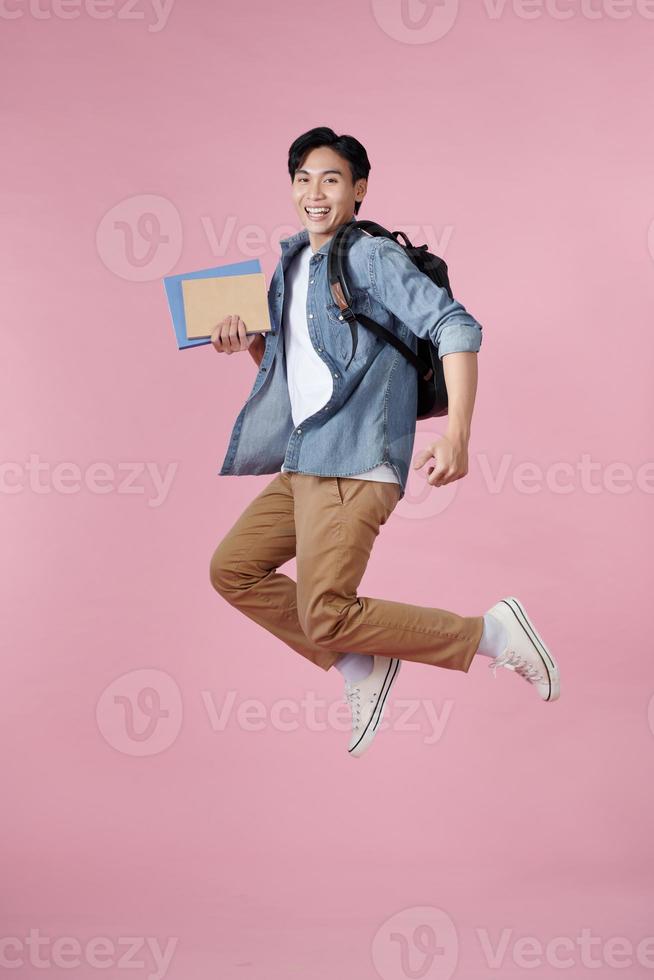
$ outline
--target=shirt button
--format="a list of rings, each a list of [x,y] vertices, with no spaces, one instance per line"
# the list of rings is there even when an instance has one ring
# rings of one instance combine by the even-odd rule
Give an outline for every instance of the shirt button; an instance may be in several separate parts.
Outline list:
[[[341,315],[339,315],[338,319],[342,321],[343,320],[343,316]]]
[[[319,347],[317,350],[319,351],[317,352],[322,352],[323,349]]]
[[[310,279],[309,281],[311,285],[312,284],[314,283],[314,279]]]
[[[334,377],[337,378],[339,377],[338,373],[334,373]]]
[[[313,314],[311,313],[308,314],[309,318],[313,318]]]

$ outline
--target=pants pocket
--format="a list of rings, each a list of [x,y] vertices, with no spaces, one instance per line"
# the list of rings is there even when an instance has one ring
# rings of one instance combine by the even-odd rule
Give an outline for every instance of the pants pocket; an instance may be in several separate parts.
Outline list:
[[[341,506],[344,502],[343,489],[340,480],[342,479],[339,477],[332,477],[334,482],[337,496]]]
[[[357,478],[333,477],[334,488],[340,505],[345,506],[347,501],[348,508],[353,512],[363,509],[375,514],[380,524],[384,524],[398,503],[400,493],[398,484],[384,481],[370,481]]]

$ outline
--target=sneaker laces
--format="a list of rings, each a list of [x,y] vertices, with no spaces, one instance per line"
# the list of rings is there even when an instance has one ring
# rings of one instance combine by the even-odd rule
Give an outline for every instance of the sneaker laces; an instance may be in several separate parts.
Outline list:
[[[533,683],[546,680],[543,674],[533,665],[513,651],[507,651],[492,661],[489,665],[495,679],[497,667],[504,666],[514,671],[528,682]]]
[[[354,727],[358,727],[361,719],[361,689],[356,685],[352,685],[346,681],[344,695],[342,701],[350,706],[353,718],[353,723]],[[375,690],[372,694],[369,700],[373,704],[377,693]]]
[[[354,726],[358,725],[360,718],[361,707],[360,698],[360,688],[346,682],[343,702],[348,704],[352,713]]]

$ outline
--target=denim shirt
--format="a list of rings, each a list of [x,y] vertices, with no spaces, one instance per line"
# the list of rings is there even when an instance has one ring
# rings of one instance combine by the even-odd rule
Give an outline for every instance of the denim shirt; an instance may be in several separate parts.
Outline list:
[[[265,334],[265,351],[250,393],[234,423],[226,454],[218,475],[266,474],[284,470],[314,475],[346,477],[370,470],[384,462],[393,467],[399,479],[401,500],[405,493],[416,431],[417,371],[398,350],[382,341],[363,325],[359,326],[357,351],[346,370],[351,354],[351,331],[333,300],[327,277],[328,241],[311,256],[306,312],[307,328],[315,350],[332,372],[333,392],[325,405],[295,427],[292,418],[287,382],[282,315],[285,273],[297,252],[309,243],[309,232],[305,229],[281,241],[281,254],[267,293],[272,330]],[[415,354],[418,337],[428,337],[439,346],[439,357],[458,351],[479,351],[483,328],[464,306],[420,271],[396,241],[360,233],[351,242],[346,259],[353,311],[364,313],[399,337]]]

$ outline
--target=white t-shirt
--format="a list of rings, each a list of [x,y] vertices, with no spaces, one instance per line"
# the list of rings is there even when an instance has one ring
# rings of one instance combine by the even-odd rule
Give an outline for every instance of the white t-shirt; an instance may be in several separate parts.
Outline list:
[[[283,324],[288,387],[294,425],[298,426],[303,420],[312,415],[327,403],[332,395],[333,385],[331,371],[315,350],[307,326],[306,313],[310,263],[313,251],[308,243],[294,258],[286,272],[284,306],[282,319]],[[373,469],[348,477],[368,480],[399,483],[396,473],[390,465],[383,463]]]

